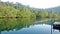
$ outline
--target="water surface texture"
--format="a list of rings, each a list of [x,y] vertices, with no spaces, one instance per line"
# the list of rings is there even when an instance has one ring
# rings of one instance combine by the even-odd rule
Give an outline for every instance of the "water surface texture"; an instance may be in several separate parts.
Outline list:
[[[31,18],[16,18],[18,19],[14,18],[1,18],[0,21],[0,34],[60,34],[60,30],[56,28],[57,29],[53,28],[53,24],[55,21],[51,19],[43,18],[39,19]],[[58,21],[58,20],[57,19],[57,21]]]

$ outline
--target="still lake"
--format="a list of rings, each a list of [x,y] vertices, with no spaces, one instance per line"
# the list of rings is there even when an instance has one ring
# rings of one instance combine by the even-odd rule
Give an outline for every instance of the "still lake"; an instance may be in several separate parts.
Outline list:
[[[51,19],[49,18],[41,18],[39,19],[35,18],[37,19],[33,18],[16,18],[18,19],[14,18],[0,18],[0,34],[60,34],[60,30],[56,29],[53,28],[53,24],[55,21]],[[56,21],[60,21],[58,20],[57,20]]]

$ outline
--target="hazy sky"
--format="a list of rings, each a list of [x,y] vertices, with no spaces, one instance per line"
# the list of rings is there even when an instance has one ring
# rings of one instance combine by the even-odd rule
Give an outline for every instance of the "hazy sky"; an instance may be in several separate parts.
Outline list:
[[[60,0],[1,0],[4,1],[16,2],[23,3],[21,4],[32,6],[30,7],[41,8],[49,8],[53,7],[60,6]]]

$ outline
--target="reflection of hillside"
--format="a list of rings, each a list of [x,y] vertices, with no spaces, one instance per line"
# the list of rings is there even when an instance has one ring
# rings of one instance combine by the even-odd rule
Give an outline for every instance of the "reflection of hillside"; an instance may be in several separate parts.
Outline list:
[[[18,30],[24,27],[29,27],[30,23],[36,20],[34,18],[30,19],[32,18],[18,18],[17,21],[17,25],[15,26],[19,28],[16,28]]]
[[[36,22],[34,23],[39,24],[49,24],[50,25],[54,23],[54,21],[50,18],[37,18]]]
[[[42,19],[43,18],[38,19],[32,18],[0,18],[0,32],[3,31],[9,31],[14,29],[18,30],[23,28],[28,27],[31,25],[40,24],[49,24],[50,25],[54,23],[50,20],[52,19],[47,18],[49,19],[44,18]],[[35,22],[35,20],[36,20],[36,21]]]
[[[55,18],[56,23],[57,22],[60,22],[60,18]]]
[[[5,31],[7,31],[15,29],[18,30],[24,27],[28,27],[30,22],[31,22],[35,19],[25,18],[16,18],[18,19],[14,18],[10,19],[12,18],[7,19],[9,18],[3,18],[5,19],[0,19],[0,32],[3,31],[7,30]]]

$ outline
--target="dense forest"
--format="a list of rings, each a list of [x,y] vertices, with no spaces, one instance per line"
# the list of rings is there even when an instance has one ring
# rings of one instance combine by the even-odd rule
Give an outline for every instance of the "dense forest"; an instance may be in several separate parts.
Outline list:
[[[36,18],[34,17],[44,18],[48,18],[52,17],[55,18],[60,17],[60,11],[52,10],[43,9],[35,8],[30,7],[17,2],[15,3],[11,2],[7,1],[9,2],[4,2],[0,1],[0,17],[23,17],[21,18],[25,17],[24,18],[28,17],[32,18],[32,17]]]

